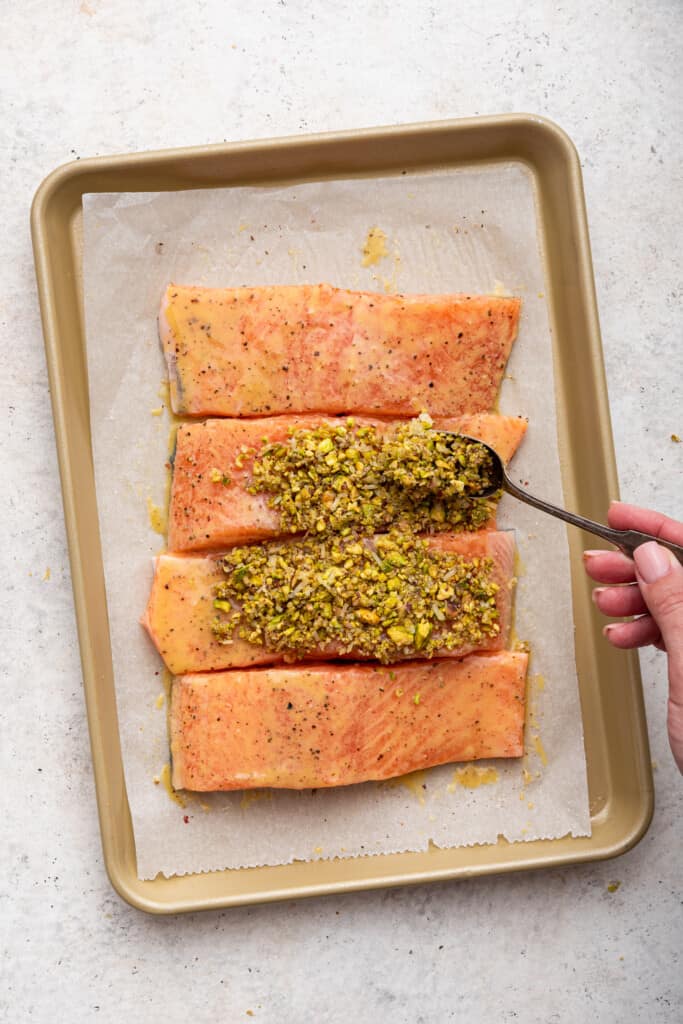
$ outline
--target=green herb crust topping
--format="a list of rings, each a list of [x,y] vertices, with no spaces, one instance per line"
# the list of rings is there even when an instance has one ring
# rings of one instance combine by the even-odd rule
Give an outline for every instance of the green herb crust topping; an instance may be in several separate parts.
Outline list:
[[[463,440],[446,446],[432,427],[430,418],[423,415],[382,436],[374,426],[358,425],[351,419],[306,430],[293,430],[288,441],[267,444],[256,454],[249,491],[270,493],[269,505],[279,511],[281,527],[289,532],[348,533],[355,530],[369,535],[397,524],[417,532],[478,530],[491,518],[499,492],[490,499],[472,497],[490,484],[491,460],[485,446],[475,441]]]
[[[434,550],[423,540],[407,532],[396,530],[378,537],[345,537],[333,534],[233,548],[221,561],[226,579],[216,586],[214,606],[218,614],[212,628],[217,642],[228,644],[234,636],[282,653],[293,660],[315,652],[333,650],[337,657],[351,653],[388,663],[408,657],[430,657],[438,652],[473,645],[498,634],[497,584],[492,579],[492,561]]]

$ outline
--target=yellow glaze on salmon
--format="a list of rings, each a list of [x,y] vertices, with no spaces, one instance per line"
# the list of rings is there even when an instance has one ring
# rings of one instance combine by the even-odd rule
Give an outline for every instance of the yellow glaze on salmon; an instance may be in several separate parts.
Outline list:
[[[253,420],[219,419],[183,423],[178,428],[170,502],[168,544],[170,551],[185,552],[224,548],[235,544],[273,538],[281,534],[278,511],[268,505],[269,495],[263,493],[251,494],[246,490],[251,480],[253,455],[263,444],[286,440],[290,429],[313,429],[323,423],[336,424],[338,419],[313,415],[273,417]],[[527,429],[527,422],[523,418],[482,413],[458,417],[445,417],[434,420],[434,428],[463,433],[482,440],[494,447],[506,463],[513,456]],[[390,432],[397,423],[355,417],[357,426],[372,425],[381,434]]]
[[[235,790],[262,787],[298,789],[335,786],[386,779],[439,764],[485,758],[521,757],[523,753],[524,698],[528,655],[506,651],[492,655],[471,655],[465,659],[407,663],[390,669],[371,665],[307,665],[179,676],[173,683],[170,719],[174,788],[196,791]]]
[[[217,289],[170,284],[164,294],[159,316],[160,336],[168,364],[173,411],[179,415],[247,417],[306,412],[409,416],[425,411],[435,416],[482,412],[493,407],[518,325],[520,299],[495,296],[434,295],[386,295],[347,291],[326,284]]]
[[[155,574],[148,605],[141,621],[171,673],[178,674],[270,664],[283,661],[283,655],[240,639],[236,634],[232,643],[224,645],[217,642],[211,628],[215,618],[213,587],[224,579],[219,555],[202,557],[162,554],[155,559]],[[428,545],[435,550],[460,554],[467,558],[491,558],[493,562],[493,578],[499,587],[496,599],[500,632],[495,638],[484,640],[485,650],[500,650],[506,646],[510,632],[513,591],[514,535],[510,532],[479,531],[471,534],[446,534],[425,538]],[[335,658],[340,655],[334,647],[310,652],[311,659]],[[450,658],[460,657],[480,647],[469,646],[438,654]],[[351,651],[345,658],[359,660]]]

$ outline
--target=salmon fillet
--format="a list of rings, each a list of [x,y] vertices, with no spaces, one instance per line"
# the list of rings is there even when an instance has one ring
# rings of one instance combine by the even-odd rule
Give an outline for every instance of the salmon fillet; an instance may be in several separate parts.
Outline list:
[[[492,655],[472,655],[462,660],[405,663],[392,669],[370,665],[311,665],[186,675],[173,680],[170,719],[173,787],[196,791],[235,790],[258,787],[299,789],[336,786],[383,779],[449,762],[522,756],[527,654],[507,651]]]
[[[141,620],[170,672],[176,674],[245,667],[283,662],[283,655],[241,639],[235,632],[233,641],[226,645],[218,642],[211,629],[217,614],[213,605],[215,585],[225,579],[218,555],[199,557],[163,554],[156,558],[153,584],[147,607]],[[453,658],[462,656],[474,650],[500,650],[506,646],[510,631],[514,582],[513,573],[515,543],[513,532],[482,531],[471,534],[445,534],[426,538],[427,543],[433,550],[460,554],[466,558],[491,558],[493,562],[492,577],[499,587],[496,597],[499,631],[498,636],[485,638],[480,645],[438,652],[437,656]],[[311,651],[308,657],[316,659],[341,657],[339,650],[332,646],[323,650]],[[358,655],[348,651],[343,657],[358,661]]]
[[[242,455],[242,449],[259,451],[265,440],[269,443],[286,440],[290,429],[312,429],[324,423],[333,424],[340,422],[330,417],[307,415],[274,417],[254,420],[216,419],[180,424],[177,434],[168,522],[168,546],[171,551],[182,552],[217,549],[240,543],[274,538],[281,534],[279,512],[269,506],[270,495],[263,493],[251,494],[247,489],[251,481],[253,454]],[[443,417],[434,421],[435,428],[463,433],[484,441],[494,447],[506,463],[513,456],[527,429],[527,422],[523,418],[482,413],[458,417]],[[397,424],[368,418],[355,418],[358,426],[374,426],[381,435],[390,432]],[[211,479],[216,468],[227,475],[227,480]],[[494,528],[495,519],[486,525]]]
[[[520,307],[519,298],[454,295],[382,295],[338,289],[326,284],[215,289],[170,284],[164,294],[159,315],[159,332],[168,366],[173,411],[180,415],[244,417],[306,412],[409,416],[425,411],[439,416],[488,411],[493,406],[517,330]]]

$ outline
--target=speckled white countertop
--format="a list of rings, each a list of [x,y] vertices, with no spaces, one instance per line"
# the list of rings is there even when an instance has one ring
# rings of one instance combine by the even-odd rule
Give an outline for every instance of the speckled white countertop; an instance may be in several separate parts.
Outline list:
[[[645,653],[642,666],[655,775],[657,809],[649,833],[634,850],[613,863],[172,918],[150,918],[122,903],[109,885],[102,862],[49,399],[28,229],[29,203],[38,184],[52,168],[75,157],[315,131],[513,111],[543,113],[572,136],[582,159],[622,497],[681,516],[681,446],[669,437],[683,432],[681,333],[683,207],[681,131],[683,8],[677,0],[647,3],[490,0],[486,5],[416,0],[263,0],[259,3],[128,0],[33,0],[4,10],[0,92],[3,171],[0,181],[4,255],[0,286],[0,322],[4,355],[2,488],[4,496],[0,731],[4,848],[0,894],[0,1021],[236,1021],[418,1024],[451,1020],[543,1022],[679,1021],[682,1001],[683,782],[672,764],[665,736],[665,668],[663,654]]]

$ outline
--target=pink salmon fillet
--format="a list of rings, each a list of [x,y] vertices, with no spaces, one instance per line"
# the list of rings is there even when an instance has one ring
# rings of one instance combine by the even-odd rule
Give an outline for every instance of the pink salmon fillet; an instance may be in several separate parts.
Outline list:
[[[440,764],[486,758],[516,758],[522,756],[527,654],[506,651],[494,655],[471,655],[461,660],[404,663],[391,669],[368,664],[318,664],[185,675],[173,680],[170,720],[173,787],[193,791],[237,790],[260,787],[297,789],[340,786],[389,778]]]
[[[338,289],[327,284],[225,288],[209,288],[170,284],[163,295],[159,316],[159,333],[168,366],[172,407],[177,415],[249,417],[311,412],[359,414],[408,417],[424,411],[439,417],[492,410],[518,326],[521,299],[512,297],[459,295],[384,295]]]

